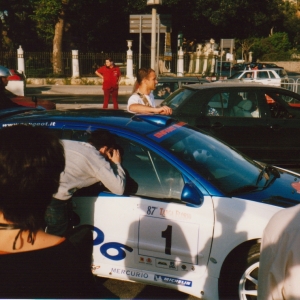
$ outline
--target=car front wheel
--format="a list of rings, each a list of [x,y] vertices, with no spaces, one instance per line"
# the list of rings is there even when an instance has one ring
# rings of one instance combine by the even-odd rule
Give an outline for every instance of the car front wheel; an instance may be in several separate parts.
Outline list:
[[[225,262],[221,272],[219,289],[220,293],[220,300],[224,299],[247,300],[256,300],[257,298],[258,270],[259,266],[260,244],[255,244],[243,255],[235,255],[234,254],[235,258],[231,257],[230,259]]]

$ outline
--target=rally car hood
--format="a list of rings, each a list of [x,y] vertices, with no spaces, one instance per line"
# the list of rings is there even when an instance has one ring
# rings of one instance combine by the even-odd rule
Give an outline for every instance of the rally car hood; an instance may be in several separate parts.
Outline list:
[[[290,207],[296,205],[300,203],[300,199],[299,195],[300,191],[300,174],[295,173],[291,171],[285,170],[280,168],[276,168],[279,172],[279,177],[274,179],[264,188],[260,190],[256,190],[245,193],[235,194],[234,197],[260,202],[281,207],[285,208]]]

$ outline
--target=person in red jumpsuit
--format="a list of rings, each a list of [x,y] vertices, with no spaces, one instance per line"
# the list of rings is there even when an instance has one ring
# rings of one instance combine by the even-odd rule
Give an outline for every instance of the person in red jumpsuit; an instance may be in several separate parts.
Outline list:
[[[109,56],[105,61],[105,65],[96,70],[95,74],[101,78],[103,79],[103,84],[104,100],[103,107],[104,109],[108,108],[108,104],[110,97],[112,94],[112,98],[114,109],[118,109],[118,103],[117,99],[118,97],[118,93],[119,83],[121,76],[120,68],[116,66],[115,65],[113,61]]]

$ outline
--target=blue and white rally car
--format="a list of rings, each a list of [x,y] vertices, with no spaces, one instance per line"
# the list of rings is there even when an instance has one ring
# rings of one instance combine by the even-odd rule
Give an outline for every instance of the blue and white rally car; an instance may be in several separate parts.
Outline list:
[[[90,224],[94,232],[93,270],[95,275],[115,279],[140,282],[179,290],[203,299],[217,299],[225,294],[229,295],[230,299],[256,299],[257,291],[257,278],[261,236],[264,229],[271,216],[284,207],[298,204],[300,200],[300,175],[281,169],[255,162],[213,137],[166,116],[156,115],[134,115],[121,111],[97,110],[33,111],[5,114],[0,117],[0,128],[17,124],[26,124],[49,127],[62,139],[86,141],[91,131],[100,128],[106,129],[114,134],[123,153],[122,164],[127,173],[127,186],[124,196],[114,195],[98,184],[88,188],[79,190],[74,196],[74,211],[80,216],[80,224]]]

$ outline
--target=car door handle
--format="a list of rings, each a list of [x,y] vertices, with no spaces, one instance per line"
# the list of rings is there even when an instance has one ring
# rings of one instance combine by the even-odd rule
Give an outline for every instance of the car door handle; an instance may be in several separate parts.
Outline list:
[[[224,125],[223,124],[219,122],[214,122],[216,123],[211,124],[211,128],[216,129],[220,129],[224,127]]]

